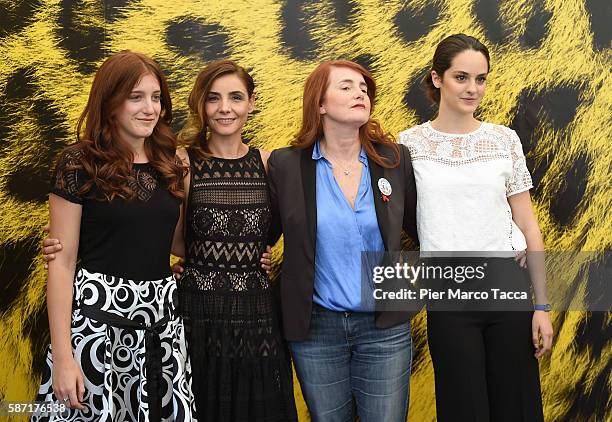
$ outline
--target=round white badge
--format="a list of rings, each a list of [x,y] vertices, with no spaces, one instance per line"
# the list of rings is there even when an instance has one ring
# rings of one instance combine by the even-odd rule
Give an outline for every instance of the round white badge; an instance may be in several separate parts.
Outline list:
[[[390,184],[388,180],[384,178],[380,178],[377,183],[379,189],[383,195],[388,196],[392,193],[392,189]]]

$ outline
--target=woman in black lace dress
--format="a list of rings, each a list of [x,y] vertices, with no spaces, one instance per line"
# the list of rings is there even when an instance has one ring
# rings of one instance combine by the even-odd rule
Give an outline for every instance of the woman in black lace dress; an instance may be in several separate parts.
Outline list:
[[[193,407],[189,363],[186,350],[183,325],[176,309],[176,283],[169,269],[168,257],[180,213],[183,169],[175,156],[176,140],[169,126],[172,116],[167,83],[157,63],[142,54],[122,52],[109,57],[96,73],[87,106],[78,123],[78,142],[65,149],[59,158],[49,199],[51,236],[61,241],[63,249],[49,265],[47,296],[51,343],[37,400],[64,404],[69,410],[60,414],[38,414],[32,418],[36,421],[193,421]]]
[[[191,121],[182,135],[189,146],[178,153],[191,170],[184,183],[187,193],[185,205],[185,264],[179,287],[180,312],[185,322],[188,349],[193,367],[197,417],[201,421],[219,422],[248,421],[297,421],[293,392],[291,364],[282,337],[267,276],[259,265],[259,260],[266,247],[271,220],[270,202],[266,174],[267,152],[246,146],[242,140],[242,130],[248,115],[253,109],[254,80],[243,68],[230,61],[213,62],[199,73],[189,99]]]

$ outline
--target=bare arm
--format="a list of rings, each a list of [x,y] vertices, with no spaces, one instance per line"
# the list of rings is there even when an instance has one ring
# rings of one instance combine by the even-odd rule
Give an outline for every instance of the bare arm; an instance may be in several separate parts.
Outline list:
[[[50,221],[50,237],[59,239],[63,246],[63,253],[58,255],[55,260],[49,262],[49,273],[47,287],[47,302],[54,362],[56,357],[61,358],[68,356],[73,357],[70,339],[72,296],[72,287],[76,264],[79,239],[79,235],[82,206],[70,202],[53,194],[49,196]]]
[[[546,280],[545,267],[544,246],[539,226],[532,207],[529,191],[525,191],[508,197],[508,201],[511,207],[513,219],[521,230],[525,236],[527,244],[527,259],[529,272],[533,287],[535,298],[537,304],[547,304]],[[553,333],[553,329],[549,314],[543,311],[534,311],[532,322],[532,339],[535,349],[535,356],[539,358],[552,349]]]
[[[528,267],[534,290],[536,303],[543,304],[548,303],[546,288],[546,282],[544,260],[544,245],[538,223],[532,208],[531,200],[529,192],[525,191],[508,197],[508,201],[510,205],[513,219],[524,235],[527,241]]]
[[[51,339],[53,368],[53,388],[56,395],[59,399],[69,398],[71,407],[84,408],[78,403],[83,400],[84,386],[81,372],[73,356],[71,342],[71,319],[73,282],[78,252],[82,206],[68,201],[51,193],[49,197],[50,223],[50,237],[59,239],[63,246],[63,252],[57,255],[56,259],[49,262],[49,271],[47,287],[47,305]]]

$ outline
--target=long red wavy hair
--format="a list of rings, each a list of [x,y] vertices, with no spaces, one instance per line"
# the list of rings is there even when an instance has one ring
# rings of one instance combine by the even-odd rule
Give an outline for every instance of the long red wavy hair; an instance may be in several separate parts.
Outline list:
[[[301,127],[291,145],[298,148],[306,148],[311,146],[315,141],[323,136],[322,116],[319,111],[329,84],[329,75],[332,67],[345,67],[357,71],[363,76],[367,86],[367,91],[371,104],[371,112],[375,108],[376,84],[370,72],[357,63],[345,60],[322,61],[308,77],[305,84],[303,98],[303,114]],[[399,149],[392,136],[384,131],[380,124],[375,120],[371,118],[359,129],[359,137],[365,151],[370,158],[378,164],[386,168],[392,168],[397,166],[400,160]],[[374,144],[383,144],[392,149],[394,159],[390,160],[380,155],[375,149]]]
[[[81,150],[80,166],[89,176],[88,180],[80,190],[79,195],[87,194],[95,186],[103,197],[109,201],[117,197],[130,200],[135,195],[129,184],[134,156],[127,144],[119,138],[116,121],[116,114],[133,89],[144,75],[150,74],[158,80],[161,93],[161,110],[159,119],[150,136],[145,139],[144,148],[149,162],[159,174],[164,187],[176,198],[182,198],[184,194],[182,184],[182,180],[185,170],[176,157],[177,140],[170,126],[172,119],[172,106],[167,81],[158,64],[146,55],[129,51],[122,51],[111,56],[100,66],[94,78],[87,104],[78,121],[77,128],[77,142],[69,147]]]

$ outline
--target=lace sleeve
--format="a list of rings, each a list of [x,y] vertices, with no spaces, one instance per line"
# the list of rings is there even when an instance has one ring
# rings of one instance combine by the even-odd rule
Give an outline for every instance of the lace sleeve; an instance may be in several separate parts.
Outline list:
[[[512,173],[510,177],[506,182],[506,196],[509,196],[526,191],[533,187],[532,179],[526,164],[525,156],[524,156],[521,142],[518,136],[514,130],[508,129],[510,133],[511,145],[511,149],[510,153],[512,161]]]
[[[422,141],[419,137],[416,132],[415,134],[416,128],[412,128],[399,133],[399,143],[407,147],[411,157],[413,160],[421,153],[423,148]]]
[[[85,182],[84,172],[78,168],[80,163],[81,152],[73,149],[66,149],[61,154],[58,160],[53,175],[52,186],[50,192],[59,196],[73,203],[79,204],[83,204],[83,198],[78,192]]]
[[[409,140],[409,132],[410,131],[406,130],[399,133],[398,142],[403,145],[408,146]]]

